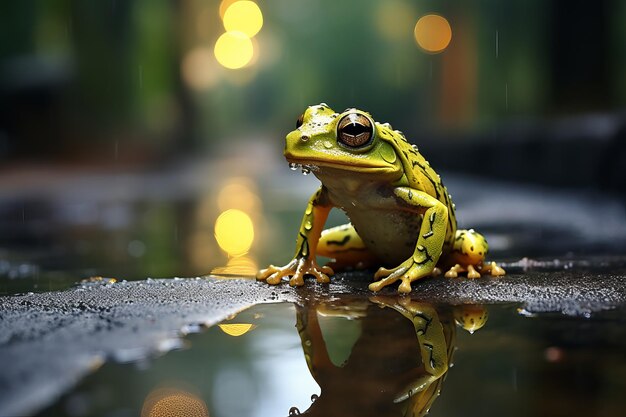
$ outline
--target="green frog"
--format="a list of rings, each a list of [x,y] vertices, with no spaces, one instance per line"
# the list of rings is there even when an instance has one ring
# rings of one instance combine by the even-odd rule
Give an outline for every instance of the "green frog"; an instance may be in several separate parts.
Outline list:
[[[300,168],[306,173],[311,172],[323,183],[308,201],[298,234],[294,258],[287,265],[280,267],[271,265],[257,274],[257,279],[275,285],[287,276],[291,286],[303,286],[305,276],[311,276],[321,283],[327,283],[335,270],[350,267],[362,268],[382,265],[375,274],[369,289],[375,292],[400,280],[399,293],[410,293],[412,282],[445,270],[445,276],[451,278],[465,272],[468,278],[479,278],[481,274],[504,275],[505,271],[494,262],[484,262],[489,248],[486,239],[474,230],[457,230],[454,204],[440,177],[414,145],[410,144],[402,133],[387,123],[377,123],[368,112],[352,108],[338,114],[325,103],[310,107],[298,118],[295,129],[286,136],[284,155],[292,168]],[[324,225],[332,207],[342,208],[350,220],[348,224],[324,230]],[[319,266],[316,259],[317,254],[334,259],[329,265]]]

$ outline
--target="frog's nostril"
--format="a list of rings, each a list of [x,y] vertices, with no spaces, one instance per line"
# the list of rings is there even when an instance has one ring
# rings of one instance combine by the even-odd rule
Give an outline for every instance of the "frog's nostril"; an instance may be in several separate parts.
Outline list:
[[[305,142],[309,140],[310,138],[310,137],[306,135],[302,135],[300,139],[301,139],[302,142]]]

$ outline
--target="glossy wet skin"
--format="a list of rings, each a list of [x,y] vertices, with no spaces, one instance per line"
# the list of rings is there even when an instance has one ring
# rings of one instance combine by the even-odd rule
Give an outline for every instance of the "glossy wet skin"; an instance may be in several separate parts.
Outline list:
[[[308,107],[296,124],[297,128],[287,135],[284,154],[291,167],[302,166],[303,170],[313,172],[323,185],[313,194],[305,211],[298,235],[294,259],[283,267],[271,266],[259,272],[256,278],[277,285],[283,277],[290,276],[290,285],[303,285],[305,276],[313,276],[320,282],[327,282],[334,271],[330,266],[319,267],[315,258],[317,254],[335,259],[331,264],[335,268],[370,266],[381,266],[374,276],[376,281],[368,287],[375,291],[400,280],[399,292],[411,292],[411,282],[434,273],[441,257],[441,266],[451,269],[445,275],[451,277],[467,271],[470,278],[480,276],[479,270],[501,276],[504,272],[494,264],[482,265],[488,249],[486,241],[481,235],[473,231],[457,231],[454,205],[439,176],[413,145],[409,144],[404,135],[387,124],[378,123],[366,112],[350,108],[339,114],[323,104]],[[323,226],[332,207],[342,208],[350,219],[351,224],[324,231]]]

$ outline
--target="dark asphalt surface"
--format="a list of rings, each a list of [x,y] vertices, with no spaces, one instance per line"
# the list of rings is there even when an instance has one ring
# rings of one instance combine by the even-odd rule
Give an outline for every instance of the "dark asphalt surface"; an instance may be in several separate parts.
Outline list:
[[[293,289],[286,284],[275,287],[244,279],[218,279],[212,278],[148,280],[107,284],[99,283],[82,284],[65,291],[0,297],[0,355],[3,365],[0,369],[0,416],[9,416],[33,413],[67,391],[83,377],[107,361],[128,362],[150,358],[182,346],[184,336],[215,324],[238,311],[259,303],[276,302],[296,302],[302,298],[338,296],[348,293],[370,297],[367,285],[371,273],[356,272],[338,275],[330,286],[319,286],[310,280],[304,288]],[[550,313],[587,317],[626,306],[626,258],[538,262],[525,260],[508,265],[510,274],[501,279],[483,278],[478,280],[431,278],[414,285],[412,297],[436,303],[464,304],[518,303],[522,314]],[[385,293],[394,294],[390,288]]]

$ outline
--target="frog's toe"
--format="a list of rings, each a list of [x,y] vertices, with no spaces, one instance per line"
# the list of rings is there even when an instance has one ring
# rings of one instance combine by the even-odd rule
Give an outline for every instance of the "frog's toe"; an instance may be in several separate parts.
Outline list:
[[[490,267],[490,272],[492,276],[503,276],[507,273],[506,272],[502,267],[498,266],[495,262],[491,262]]]
[[[457,274],[456,270],[451,269],[447,271],[444,276],[447,278],[457,278],[458,276],[458,272]]]
[[[284,276],[284,275],[278,272],[271,275],[267,278],[265,280],[266,283],[271,285],[275,285],[279,284]]]
[[[326,266],[322,267],[312,266],[308,268],[303,268],[302,271],[298,271],[290,280],[290,285],[295,286],[300,286],[304,284],[304,276],[309,275],[314,277],[318,283],[330,283],[330,276],[334,275],[334,271],[330,267]]]
[[[459,272],[463,272],[463,269],[460,264],[456,264],[447,271],[444,275],[447,278],[457,278],[459,273]]]
[[[374,277],[377,281],[370,284],[368,287],[371,291],[376,292],[380,291],[382,288],[395,282],[409,269],[407,266],[401,265],[400,266],[392,269],[387,269],[382,267],[375,273]]]
[[[411,281],[409,278],[403,278],[401,283],[398,288],[398,292],[401,293],[406,294],[412,292]]]
[[[276,285],[280,283],[284,277],[293,275],[297,274],[297,260],[293,260],[284,266],[278,267],[273,265],[269,265],[268,268],[262,270],[257,273],[256,279],[263,281],[271,285]]]
[[[256,279],[260,281],[266,281],[267,283],[275,285],[277,282],[276,277],[281,268],[277,267],[273,265],[269,265],[268,268],[260,270],[256,275]],[[281,277],[279,277],[278,280],[279,282]]]
[[[308,275],[315,277],[318,283],[330,283],[330,276],[334,275],[332,268],[325,266],[320,267],[315,261],[304,258],[298,260],[295,272],[290,280],[290,286],[300,286],[304,285],[304,277]]]
[[[481,277],[481,274],[475,269],[473,265],[468,265],[467,270],[467,278],[472,279],[476,279]]]
[[[259,275],[257,275],[257,280],[263,280],[267,283],[271,285],[276,285],[280,283],[284,277],[292,274],[293,270],[287,266],[283,267],[277,267],[270,265],[266,270],[260,271]],[[258,276],[261,275],[261,278]]]

